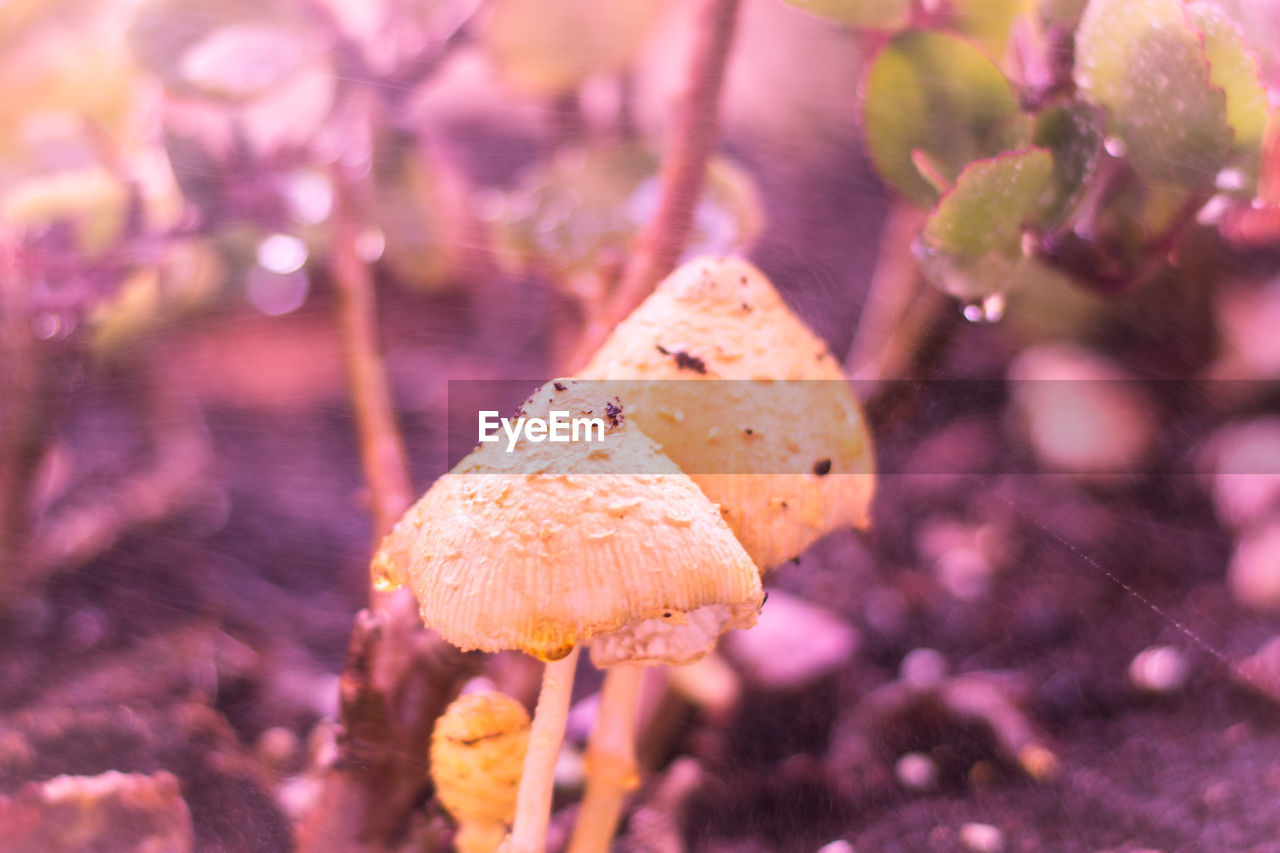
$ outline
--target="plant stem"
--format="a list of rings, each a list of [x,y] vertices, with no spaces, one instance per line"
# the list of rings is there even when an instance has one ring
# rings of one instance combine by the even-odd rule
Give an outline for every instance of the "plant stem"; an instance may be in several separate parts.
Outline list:
[[[855,380],[875,381],[885,377],[885,369],[894,370],[902,365],[886,363],[896,355],[890,351],[898,327],[920,285],[916,262],[911,252],[911,244],[925,221],[925,212],[906,203],[894,202],[879,237],[879,254],[845,364],[848,375]]]
[[[562,742],[580,648],[576,647],[564,658],[546,663],[542,685],[530,732],[530,737],[517,798],[516,812],[509,849],[510,853],[541,853],[545,850],[554,784],[554,769]]]
[[[567,853],[601,853],[608,850],[616,830],[625,797],[639,783],[635,752],[635,736],[637,700],[647,667],[630,664],[620,664],[609,669],[605,676],[597,719],[586,754],[587,787]]]
[[[618,287],[598,317],[590,317],[568,367],[576,369],[585,363],[612,328],[644,300],[658,283],[674,269],[692,230],[694,212],[705,180],[707,164],[718,140],[718,107],[737,18],[739,0],[700,0],[694,41],[686,77],[688,87],[674,115],[665,158],[659,176],[659,202],[654,216],[635,242],[631,261]]]
[[[38,521],[32,495],[56,425],[66,405],[68,377],[79,363],[79,344],[74,340],[37,340],[31,325],[32,312],[30,282],[35,278],[23,245],[12,235],[0,232],[0,615],[13,605],[20,595],[40,581],[40,568],[33,563],[35,529]]]
[[[897,201],[894,205],[881,234],[877,264],[845,364],[847,375],[860,383],[858,388],[868,419],[878,430],[907,412],[920,383],[903,384],[895,380],[923,380],[944,354],[961,315],[954,299],[922,280],[910,247],[925,219],[924,212]]]
[[[477,664],[421,625],[411,595],[404,589],[385,596],[370,589],[371,609],[358,614],[343,679],[337,758],[325,774],[321,792],[302,820],[298,832],[298,849],[304,853],[332,850],[391,851],[428,783],[422,767],[433,722]],[[375,537],[387,532],[411,504],[412,494],[406,457],[395,423],[390,391],[379,346],[373,280],[356,247],[360,227],[354,204],[355,189],[340,165],[335,169],[334,251],[331,270],[339,295],[339,321],[365,476],[369,485]]]
[[[359,435],[362,464],[369,487],[371,508],[377,538],[389,531],[412,502],[413,497],[405,451],[394,421],[393,408],[377,331],[376,301],[370,270],[356,249],[360,229],[353,208],[353,192],[341,167],[335,167],[335,197],[333,278],[340,300],[339,318],[349,385]]]
[[[33,339],[27,320],[25,276],[19,266],[18,248],[6,238],[0,245],[0,401],[0,483],[0,565],[6,567],[0,573],[0,612],[21,587],[25,578],[25,555],[32,522],[29,495],[41,453],[38,430],[33,430],[30,422],[36,420],[41,388],[38,362],[33,353]]]
[[[461,823],[454,840],[455,847],[459,853],[492,853],[498,849],[508,832],[505,824],[498,822],[479,822],[472,821]]]

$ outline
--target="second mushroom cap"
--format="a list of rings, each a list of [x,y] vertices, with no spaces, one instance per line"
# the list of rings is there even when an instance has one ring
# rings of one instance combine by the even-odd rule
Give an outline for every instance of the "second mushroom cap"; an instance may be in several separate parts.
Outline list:
[[[727,522],[762,570],[771,568],[797,555],[823,535],[839,528],[866,525],[874,482],[871,442],[865,421],[838,362],[826,345],[789,309],[769,280],[751,264],[737,258],[701,258],[684,264],[660,284],[653,294],[616,328],[579,375],[592,380],[644,380],[617,383],[626,392],[633,418],[723,511]]]

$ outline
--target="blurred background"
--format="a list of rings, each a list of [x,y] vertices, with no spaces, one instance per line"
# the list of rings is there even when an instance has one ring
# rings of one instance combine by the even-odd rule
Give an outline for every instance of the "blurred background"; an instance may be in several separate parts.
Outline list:
[[[859,380],[882,472],[870,530],[835,534],[774,574],[760,628],[725,643],[727,693],[678,688],[650,711],[641,750],[645,773],[617,843],[622,850],[1269,850],[1280,835],[1280,194],[1280,5],[1271,0],[1155,1],[1134,12],[1115,0],[872,2],[741,0],[719,108],[719,132],[684,253],[748,256]],[[354,666],[380,504],[361,457],[366,366],[385,376],[415,496],[446,469],[448,381],[560,376],[591,323],[602,318],[661,195],[660,167],[681,144],[671,120],[687,88],[701,2],[550,0],[13,0],[0,6],[0,669],[0,849],[135,850],[449,850],[452,826],[432,797],[420,743],[438,706],[478,672],[529,703],[538,673],[520,658],[457,656],[390,620],[377,642],[404,642],[389,713],[408,734],[364,733],[398,788],[380,807],[367,779],[336,783],[351,752],[352,699],[391,689]],[[597,679],[584,664],[550,839],[557,847],[572,821]],[[347,816],[342,829],[304,830],[323,808]]]

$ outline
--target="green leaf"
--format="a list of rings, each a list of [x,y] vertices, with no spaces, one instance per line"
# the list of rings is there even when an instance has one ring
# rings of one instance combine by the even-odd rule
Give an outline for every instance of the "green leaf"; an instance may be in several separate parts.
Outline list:
[[[1195,2],[1185,7],[1189,20],[1203,35],[1206,55],[1210,66],[1210,81],[1225,92],[1227,121],[1234,131],[1234,148],[1239,151],[1258,152],[1267,122],[1267,94],[1261,82],[1258,63],[1246,46],[1242,34],[1217,5],[1209,2]]]
[[[895,36],[871,64],[863,88],[863,116],[868,152],[879,173],[911,202],[922,207],[933,205],[939,194],[915,168],[912,152],[921,151],[950,181],[969,161],[998,153],[1008,146],[1008,136],[1019,112],[1011,87],[999,69],[980,50],[955,35],[929,31],[908,31]]]
[[[582,274],[593,275],[599,268],[624,260],[633,242],[652,217],[658,200],[658,159],[639,145],[570,150],[526,173],[517,187],[488,214],[496,229],[502,261],[511,266],[531,265],[567,279]],[[759,233],[763,217],[754,184],[747,173],[716,157],[708,165],[706,189],[695,210],[689,253],[720,254],[743,250]]]
[[[984,50],[988,56],[998,63],[1004,59],[1014,20],[1019,15],[1030,11],[1031,3],[1026,0],[951,0],[950,6],[954,28]]]
[[[110,248],[124,231],[129,200],[129,190],[119,177],[100,165],[27,177],[0,193],[0,223],[9,228],[40,230],[61,223],[71,225],[79,249],[90,256],[96,256]]]
[[[844,25],[858,28],[887,30],[898,29],[906,25],[911,0],[783,0],[789,5],[796,7],[816,16]]]
[[[1103,145],[1104,116],[1097,107],[1077,100],[1048,106],[1037,115],[1033,139],[1035,145],[1048,149],[1053,155],[1054,166],[1050,192],[1046,195],[1037,218],[1042,223],[1051,227],[1058,224],[1070,213],[1095,170]]]
[[[220,28],[191,46],[182,57],[181,74],[190,85],[212,96],[232,100],[248,100],[265,92],[300,68],[305,57],[304,46],[295,34],[281,27],[254,22],[232,24]]]
[[[1227,122],[1225,94],[1210,81],[1208,64],[1199,35],[1191,28],[1177,0],[1093,0],[1087,9],[1076,36],[1076,81],[1082,92],[1108,110],[1108,131],[1122,142],[1135,169],[1145,180],[1177,183],[1189,188],[1208,188],[1229,154],[1232,132]]]
[[[925,244],[931,249],[952,254],[976,256],[995,251],[1015,249],[1019,242],[1023,225],[1035,211],[1053,174],[1054,160],[1050,152],[1040,147],[1001,154],[996,157],[971,163],[960,174],[953,188],[942,198],[925,223],[923,233]]]
[[[1038,287],[1049,281],[1062,282],[1066,277],[1032,257],[1026,257],[1020,253],[1013,257],[999,252],[990,252],[980,255],[960,255],[925,250],[919,259],[919,267],[924,276],[938,289],[966,303],[965,316],[969,317],[972,310],[977,308],[977,320],[993,321],[1003,313],[1001,299],[991,300],[994,295],[1003,296]]]
[[[173,91],[188,95],[235,101],[250,101],[287,79],[318,53],[310,23],[288,4],[235,0],[212,4],[198,0],[150,0],[141,5],[128,31],[127,40],[134,57]]]

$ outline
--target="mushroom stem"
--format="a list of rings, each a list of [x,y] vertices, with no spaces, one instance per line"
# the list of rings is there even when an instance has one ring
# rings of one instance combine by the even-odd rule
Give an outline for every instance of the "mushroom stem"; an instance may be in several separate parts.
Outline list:
[[[575,647],[565,658],[546,663],[541,690],[530,731],[530,737],[517,798],[516,811],[508,853],[544,853],[554,785],[554,769],[563,738],[580,648]]]
[[[460,822],[458,832],[455,838],[455,847],[459,853],[493,853],[500,848],[501,844],[507,833],[507,827],[500,822],[477,821]]]
[[[641,665],[620,664],[609,669],[605,676],[596,724],[591,735],[585,759],[587,779],[586,789],[568,853],[600,853],[608,850],[618,822],[626,795],[639,783],[635,753],[635,731],[637,698],[647,668]]]

